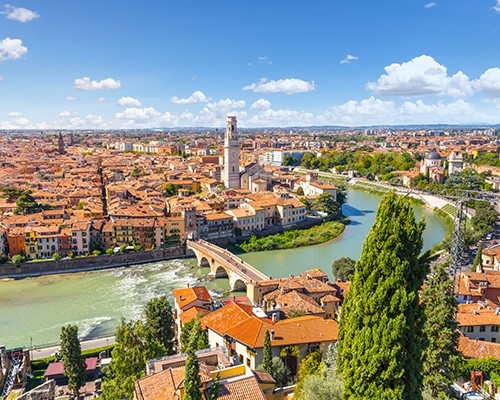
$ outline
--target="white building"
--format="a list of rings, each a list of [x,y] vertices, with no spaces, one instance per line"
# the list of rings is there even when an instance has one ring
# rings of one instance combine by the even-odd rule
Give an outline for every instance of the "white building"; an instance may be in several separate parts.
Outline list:
[[[237,120],[235,116],[228,116],[224,144],[224,164],[223,179],[225,187],[229,189],[236,189],[240,188],[239,158],[240,154],[240,145],[238,140],[237,125]]]

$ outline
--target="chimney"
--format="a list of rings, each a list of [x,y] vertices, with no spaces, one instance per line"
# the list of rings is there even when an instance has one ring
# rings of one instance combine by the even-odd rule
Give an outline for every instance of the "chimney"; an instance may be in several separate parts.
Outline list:
[[[271,341],[274,340],[275,336],[275,332],[276,331],[272,330],[270,332],[270,339]],[[274,314],[273,315],[274,317]]]

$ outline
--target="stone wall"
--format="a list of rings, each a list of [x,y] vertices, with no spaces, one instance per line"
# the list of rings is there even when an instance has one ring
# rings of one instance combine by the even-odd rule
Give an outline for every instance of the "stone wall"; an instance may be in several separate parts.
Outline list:
[[[147,251],[143,251],[109,255],[104,255],[80,258],[55,261],[51,260],[38,262],[27,262],[18,267],[9,264],[0,266],[0,278],[19,278],[44,275],[96,270],[137,264],[165,260],[185,257],[185,251],[184,246],[177,246],[163,249],[158,249]]]

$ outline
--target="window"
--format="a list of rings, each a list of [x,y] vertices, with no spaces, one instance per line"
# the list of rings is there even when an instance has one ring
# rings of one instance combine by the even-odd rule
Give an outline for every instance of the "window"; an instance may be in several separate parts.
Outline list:
[[[248,358],[246,358],[246,364],[249,368],[251,364],[251,360]]]
[[[492,338],[491,341],[491,342],[496,343],[496,338]]]
[[[480,332],[485,332],[486,328],[485,326],[480,326],[479,329]]]
[[[491,326],[491,332],[499,332],[499,327],[498,325],[496,326]]]
[[[474,327],[472,326],[468,326],[467,328],[467,332],[470,332],[468,333],[474,332]]]

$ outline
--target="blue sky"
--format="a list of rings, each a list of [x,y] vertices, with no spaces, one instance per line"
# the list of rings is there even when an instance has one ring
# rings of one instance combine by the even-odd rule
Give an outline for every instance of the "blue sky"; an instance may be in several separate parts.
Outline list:
[[[134,128],[188,126],[223,126],[226,114],[236,114],[242,127],[310,125],[349,125],[432,123],[500,123],[500,0],[395,1],[225,1],[134,1],[130,0],[26,1],[0,4],[0,128]]]

